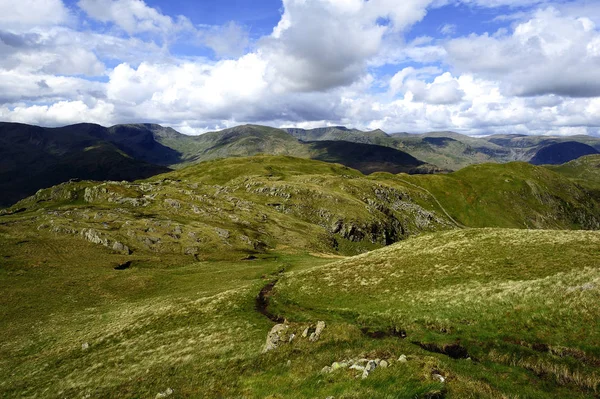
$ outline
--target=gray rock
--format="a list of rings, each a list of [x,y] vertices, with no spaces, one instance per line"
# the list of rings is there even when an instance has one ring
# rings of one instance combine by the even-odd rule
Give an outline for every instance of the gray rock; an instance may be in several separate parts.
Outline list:
[[[198,247],[188,247],[184,249],[184,254],[187,255],[198,255],[200,251]]]
[[[304,338],[308,337],[308,335],[310,327],[308,327],[303,331],[302,336]]]
[[[82,229],[80,234],[81,234],[83,238],[90,242],[101,245],[108,246],[108,240],[104,238],[102,238],[98,232],[96,230],[92,229]]]
[[[168,198],[164,200],[164,202],[165,204],[175,209],[179,209],[181,208],[181,204],[178,200],[172,199],[168,199]]]
[[[117,241],[115,241],[112,246],[112,248],[114,251],[129,255],[131,253],[129,247]]]
[[[263,353],[276,349],[285,338],[285,333],[289,327],[284,324],[277,324],[272,328],[267,337],[264,349],[263,348]]]
[[[171,396],[174,392],[174,390],[170,388],[168,388],[163,392],[159,393],[154,397],[157,399],[165,398]]]
[[[406,354],[405,356],[404,354],[400,356],[398,360],[399,362],[406,363],[408,360],[406,356]]]
[[[375,361],[374,360],[370,360],[365,367],[362,375],[362,379],[366,379],[372,371],[373,372],[377,367],[377,365]]]
[[[349,367],[349,368],[354,370],[363,371],[365,370],[365,367],[363,366],[361,366],[357,364],[354,364]]]
[[[315,331],[310,337],[310,341],[313,342],[317,341],[320,337],[326,325],[325,322],[321,321],[320,320],[317,324],[316,330]]]
[[[378,366],[382,368],[386,368],[390,365],[389,364],[386,360],[381,360],[378,365]]]
[[[329,366],[324,366],[322,370],[321,371],[322,374],[327,374],[332,372],[333,371],[331,367]]]
[[[440,381],[438,382],[443,383],[445,382],[445,377],[442,376],[442,375],[435,373],[431,375],[434,380]]]
[[[218,236],[224,239],[228,239],[230,237],[230,233],[228,230],[219,228],[216,228],[214,229]]]
[[[89,349],[89,343],[86,342],[82,344],[82,350],[84,350],[84,351]]]

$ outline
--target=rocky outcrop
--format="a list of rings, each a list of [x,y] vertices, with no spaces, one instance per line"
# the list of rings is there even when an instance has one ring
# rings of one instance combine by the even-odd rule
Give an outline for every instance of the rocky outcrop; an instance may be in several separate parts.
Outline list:
[[[124,254],[129,255],[131,251],[128,246],[118,241],[111,240],[100,233],[96,230],[91,228],[85,228],[81,230],[80,235],[86,240],[95,244],[102,245],[113,250],[113,251]]]
[[[276,324],[271,330],[268,334],[267,337],[263,352],[264,353],[278,348],[281,343],[290,341],[290,336],[288,332],[289,326],[285,324]]]

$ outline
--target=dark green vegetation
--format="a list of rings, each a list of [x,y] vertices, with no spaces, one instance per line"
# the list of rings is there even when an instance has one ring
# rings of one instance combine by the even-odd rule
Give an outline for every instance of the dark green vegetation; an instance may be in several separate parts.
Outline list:
[[[282,130],[260,126],[246,125],[193,137],[180,134],[172,129],[150,124],[119,125],[108,128],[91,124],[82,124],[53,129],[18,124],[0,123],[0,189],[4,189],[0,201],[0,205],[10,205],[42,188],[46,188],[76,178],[94,180],[133,180],[147,177],[167,171],[166,167],[179,168],[194,163],[221,158],[238,157],[261,154],[284,155],[333,161],[351,166],[367,173],[378,171],[421,173],[431,173],[437,169],[396,149],[375,147],[347,142],[310,144],[301,142]]]
[[[571,161],[586,155],[599,154],[599,151],[593,147],[586,144],[570,141],[566,142],[552,144],[542,148],[536,154],[530,161],[532,164],[539,165],[547,164],[558,165]]]
[[[595,398],[600,380],[599,316],[597,304],[600,297],[600,233],[567,229],[591,229],[599,227],[597,155],[552,170],[523,163],[475,165],[447,175],[417,175],[378,173],[367,176],[345,166],[286,156],[261,156],[208,161],[136,182],[69,182],[41,191],[0,214],[0,398],[100,397],[104,398],[149,397],[174,389],[172,397],[199,398],[463,398],[468,397]],[[274,283],[266,311],[285,319],[298,338],[268,353],[262,353],[266,335],[275,324],[256,309],[256,297],[264,287]],[[390,359],[391,367],[375,369],[367,379],[356,379],[357,371],[344,369],[322,374],[323,367],[350,358]],[[320,320],[328,324],[316,343],[300,337],[302,330]],[[537,228],[558,230],[517,230],[498,227]]]
[[[557,137],[546,136],[500,135],[472,137],[452,132],[435,132],[420,134],[397,133],[389,135],[379,130],[371,132],[364,132],[338,127],[333,127],[308,130],[298,129],[285,129],[290,133],[301,140],[320,141],[347,141],[391,147],[407,153],[420,160],[446,170],[458,170],[469,165],[487,162],[502,163],[517,161],[529,162],[535,159],[536,164],[550,164],[563,163],[579,157],[600,151],[600,138],[585,136]]]
[[[168,168],[148,163],[143,157],[134,158],[131,145],[127,144],[128,152],[122,151],[117,144],[111,142],[98,133],[107,130],[99,126],[91,125],[53,129],[48,129],[18,124],[0,123],[0,206],[10,205],[44,187],[49,187],[75,178],[95,180],[134,180],[148,177],[168,171]]]
[[[596,195],[600,195],[600,155],[589,155],[562,165],[554,166],[548,166],[548,168],[563,175],[568,177],[581,186],[586,187],[596,192]]]
[[[308,130],[296,129],[277,129],[263,126],[247,125],[191,137],[181,134],[172,129],[153,124],[118,125],[108,128],[91,124],[81,124],[53,129],[17,124],[0,123],[0,186],[3,190],[0,206],[7,206],[37,191],[74,178],[102,180],[133,180],[164,172],[166,167],[177,169],[195,163],[222,158],[251,156],[260,154],[283,155],[343,164],[367,174],[377,172],[421,174],[445,172],[484,162],[504,163],[517,160],[541,164],[566,162],[584,155],[595,153],[600,149],[600,139],[584,136],[566,138],[552,137],[506,136],[470,137],[450,132],[435,132],[422,135],[400,134],[389,135],[380,130],[366,132],[338,127]]]

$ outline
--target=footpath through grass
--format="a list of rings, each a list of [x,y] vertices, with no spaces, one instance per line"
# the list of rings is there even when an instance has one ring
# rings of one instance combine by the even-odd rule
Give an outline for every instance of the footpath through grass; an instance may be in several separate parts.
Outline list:
[[[112,253],[104,247],[19,226],[0,225],[0,397],[7,398],[151,398],[172,388],[172,398],[424,398],[505,397],[534,398],[581,398],[597,396],[599,358],[600,234],[595,232],[525,231],[493,229],[432,233],[365,255],[343,260],[301,253],[270,253],[255,260],[192,262],[190,256],[161,256],[141,252],[128,257]],[[278,278],[269,309],[287,318],[291,330],[298,332],[298,339],[267,354],[261,353],[267,334],[274,324],[255,309],[256,296],[262,287]],[[366,379],[357,378],[357,371],[345,369],[329,374],[320,373],[323,367],[350,358],[389,359],[391,366],[377,369]],[[300,337],[302,330],[320,319],[328,323],[320,339],[314,343]],[[467,351],[468,357],[452,358],[457,346]],[[113,270],[127,258],[133,261],[127,270]],[[390,335],[390,331],[405,331],[406,338]],[[446,377],[443,383],[434,377],[435,373]],[[404,353],[408,362],[397,361]]]

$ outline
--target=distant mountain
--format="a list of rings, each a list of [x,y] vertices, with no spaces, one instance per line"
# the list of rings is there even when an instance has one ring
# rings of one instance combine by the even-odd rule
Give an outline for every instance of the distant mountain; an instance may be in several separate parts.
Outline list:
[[[311,150],[311,154],[310,158],[323,161],[343,164],[367,174],[378,172],[421,174],[445,172],[435,166],[421,161],[406,153],[393,148],[375,145],[357,143],[340,141],[318,141],[306,143]]]
[[[87,124],[54,129],[11,123],[0,123],[0,205],[9,205],[27,196],[35,193],[38,189],[52,186],[73,179],[104,180],[137,180],[169,171],[169,168],[152,164],[141,159],[137,159],[124,152],[114,144],[101,138],[106,134],[106,129],[100,126]]]
[[[282,129],[296,138],[302,141],[345,141],[366,144],[386,145],[389,141],[390,136],[381,130],[377,130],[365,132],[355,129],[351,129],[341,126],[336,127],[329,127],[312,129],[308,130],[304,129],[292,128]]]
[[[296,139],[282,130],[265,126],[251,125],[245,125],[219,131],[208,133],[193,137],[193,144],[186,155],[185,164],[222,158],[249,156],[260,154],[281,155],[290,155],[304,158],[308,158],[308,149]]]
[[[569,142],[555,143],[543,147],[531,158],[530,163],[537,165],[549,164],[550,165],[557,165],[565,163],[587,155],[599,154],[600,152],[593,147],[586,144],[573,141],[567,141]]]
[[[170,128],[152,124],[117,125],[107,128],[93,124],[80,124],[51,129],[27,125],[5,123],[0,125],[0,187],[3,191],[0,205],[9,205],[44,188],[76,178],[98,180],[133,180],[147,177],[194,163],[222,158],[253,156],[258,154],[285,155],[338,163],[355,168],[367,174],[379,171],[395,173],[429,173],[439,170],[397,149],[343,141],[335,141],[315,143],[300,141],[283,130],[258,125],[246,125],[196,136],[183,135]],[[386,137],[385,133],[370,132],[366,135]]]

